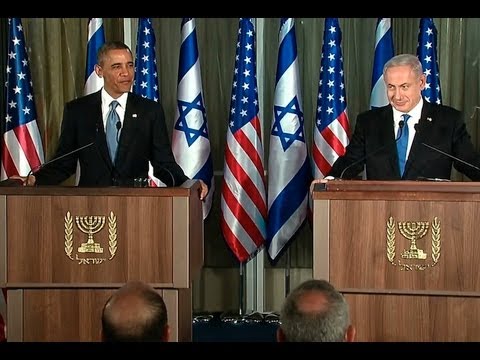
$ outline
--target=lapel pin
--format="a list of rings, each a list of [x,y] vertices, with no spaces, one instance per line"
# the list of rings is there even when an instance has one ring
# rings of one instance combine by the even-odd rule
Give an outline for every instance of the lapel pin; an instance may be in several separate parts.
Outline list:
[[[133,118],[137,118],[137,114],[135,113],[133,114],[132,115]],[[431,119],[430,120],[431,122]]]
[[[432,118],[431,117],[427,117],[427,121],[431,122],[432,120]]]

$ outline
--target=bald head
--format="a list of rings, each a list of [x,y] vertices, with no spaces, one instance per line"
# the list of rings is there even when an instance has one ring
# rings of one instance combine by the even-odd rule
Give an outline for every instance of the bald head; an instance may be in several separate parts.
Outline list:
[[[103,308],[102,319],[102,332],[104,341],[168,341],[168,322],[166,306],[160,294],[147,284],[139,281],[131,281],[115,292],[108,300]]]

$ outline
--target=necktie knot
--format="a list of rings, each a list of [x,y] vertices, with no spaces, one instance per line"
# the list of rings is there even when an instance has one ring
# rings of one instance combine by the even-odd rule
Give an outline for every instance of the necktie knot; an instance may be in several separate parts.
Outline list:
[[[406,124],[411,117],[409,114],[402,114],[402,117],[405,122],[405,126]]]
[[[111,112],[112,111],[116,111],[116,107],[119,105],[118,101],[114,100],[110,103]],[[403,116],[407,115],[408,117],[408,114],[406,114]]]

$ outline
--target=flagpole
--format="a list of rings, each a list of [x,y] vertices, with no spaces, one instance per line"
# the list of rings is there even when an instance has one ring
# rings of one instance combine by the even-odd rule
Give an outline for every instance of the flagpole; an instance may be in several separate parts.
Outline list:
[[[286,252],[286,257],[285,276],[285,296],[287,296],[289,294],[290,290],[290,277],[291,263],[291,259],[290,248],[288,248]]]
[[[242,316],[245,314],[244,294],[244,263],[240,261],[239,272],[239,299],[239,315]]]

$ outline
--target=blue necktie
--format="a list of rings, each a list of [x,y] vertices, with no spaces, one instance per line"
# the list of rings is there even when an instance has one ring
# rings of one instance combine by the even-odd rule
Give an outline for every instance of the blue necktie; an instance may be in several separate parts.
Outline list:
[[[115,163],[115,159],[118,142],[117,141],[117,137],[118,131],[117,126],[117,122],[121,122],[119,116],[115,109],[120,104],[114,99],[110,104],[110,110],[107,116],[106,127],[106,136],[110,157],[113,163]]]
[[[404,121],[403,129],[398,128],[399,133],[401,130],[401,135],[397,142],[397,147],[399,166],[400,171],[400,175],[403,176],[406,160],[408,142],[409,134],[408,124],[408,120],[411,116],[408,114],[403,114],[402,117]]]

